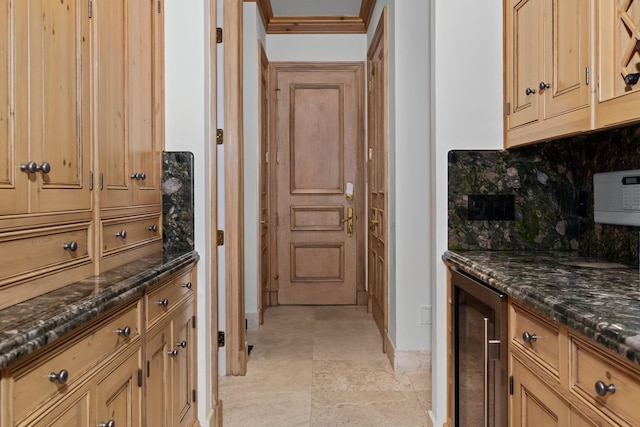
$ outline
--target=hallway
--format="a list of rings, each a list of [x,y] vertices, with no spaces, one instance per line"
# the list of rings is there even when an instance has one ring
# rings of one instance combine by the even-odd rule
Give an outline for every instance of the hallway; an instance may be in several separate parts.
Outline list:
[[[394,374],[386,355],[381,352],[381,338],[373,320],[363,306],[278,306],[266,310],[264,326],[257,330],[249,330],[247,336],[248,344],[254,346],[249,358],[248,371],[245,377],[221,377],[219,385],[220,398],[223,402],[223,427],[275,426],[279,427],[298,426],[405,426],[409,427],[426,426],[431,402],[431,379],[429,373],[419,372]]]

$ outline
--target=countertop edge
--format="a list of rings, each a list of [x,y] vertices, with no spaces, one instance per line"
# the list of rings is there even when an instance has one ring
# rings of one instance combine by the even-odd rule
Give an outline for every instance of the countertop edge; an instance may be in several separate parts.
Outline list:
[[[37,350],[82,327],[110,309],[119,305],[124,304],[142,295],[144,291],[155,285],[181,269],[199,260],[199,255],[196,251],[192,251],[153,267],[116,281],[98,293],[66,306],[63,311],[45,319],[35,319],[32,327],[19,331],[10,338],[0,341],[0,370],[4,369],[29,355]],[[99,281],[101,276],[93,276],[85,280]]]
[[[448,250],[441,257],[447,265],[453,265],[463,272],[492,287],[504,293],[528,307],[559,322],[584,337],[603,345],[631,362],[640,365],[640,352],[625,343],[626,337],[608,328],[598,328],[598,325],[607,324],[606,319],[599,318],[595,319],[592,313],[588,313],[562,301],[552,295],[547,295],[525,286],[516,288],[512,279],[500,275],[488,265],[482,265],[473,261],[454,251]]]

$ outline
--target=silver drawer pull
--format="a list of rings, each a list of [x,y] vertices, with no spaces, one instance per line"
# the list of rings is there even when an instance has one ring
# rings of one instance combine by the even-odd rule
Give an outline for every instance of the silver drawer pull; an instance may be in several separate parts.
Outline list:
[[[603,381],[597,381],[595,384],[595,390],[598,395],[602,397],[604,397],[609,391],[612,395],[613,394],[615,393],[616,389],[615,385],[613,384],[606,385]]]
[[[127,327],[117,329],[116,333],[119,335],[126,337],[129,337],[131,334],[131,329],[129,326],[125,326]]]
[[[186,341],[182,341],[177,343],[176,342],[176,346],[181,348],[184,349],[186,348],[187,344],[187,342]]]
[[[173,350],[168,352],[168,354],[170,357],[174,357],[178,356],[178,350],[176,349]]]
[[[148,229],[150,231],[154,231],[155,233],[158,229],[158,226],[154,224],[154,225],[149,226]]]
[[[538,339],[537,334],[530,334],[530,333],[526,331],[522,333],[522,338],[525,343],[535,342]]]
[[[78,243],[76,241],[72,241],[69,243],[64,243],[63,245],[63,249],[67,250],[67,249],[73,252],[77,251],[78,247]]]
[[[57,374],[53,372],[49,374],[49,378],[51,382],[57,381],[60,384],[65,384],[69,378],[69,374],[67,370],[63,369]]]
[[[165,298],[165,299],[158,301],[157,300],[157,304],[162,306],[164,307],[168,307],[169,303],[169,300]]]
[[[123,231],[117,232],[116,231],[115,236],[118,237],[125,239],[126,237],[126,230],[121,230]]]
[[[190,282],[189,282],[182,284],[182,286],[183,288],[192,289],[192,283]]]
[[[115,427],[115,421],[112,419],[105,423],[103,422],[102,421],[99,425],[99,427]]]

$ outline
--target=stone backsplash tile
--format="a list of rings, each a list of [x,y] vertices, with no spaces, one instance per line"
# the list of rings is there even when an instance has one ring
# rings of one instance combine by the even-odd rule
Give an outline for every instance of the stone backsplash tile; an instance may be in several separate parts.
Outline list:
[[[637,125],[567,138],[508,150],[454,150],[449,153],[449,248],[454,249],[524,250],[556,250],[579,251],[581,255],[638,264],[638,227],[597,224],[593,222],[593,173],[640,168],[640,126]],[[516,213],[514,221],[468,221],[468,196],[472,194],[511,194],[515,195]]]
[[[177,255],[194,251],[194,180],[193,171],[194,161],[193,154],[189,152],[163,152],[163,176],[162,180],[163,206],[163,253],[165,258],[173,258]]]

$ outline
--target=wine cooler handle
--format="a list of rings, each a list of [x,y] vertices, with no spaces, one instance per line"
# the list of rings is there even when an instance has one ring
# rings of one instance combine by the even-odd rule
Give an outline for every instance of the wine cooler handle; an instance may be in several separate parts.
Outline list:
[[[483,320],[483,371],[484,375],[483,392],[483,413],[484,427],[489,427],[489,386],[490,388],[489,379],[489,362],[490,364],[489,355],[489,319],[485,317]]]

